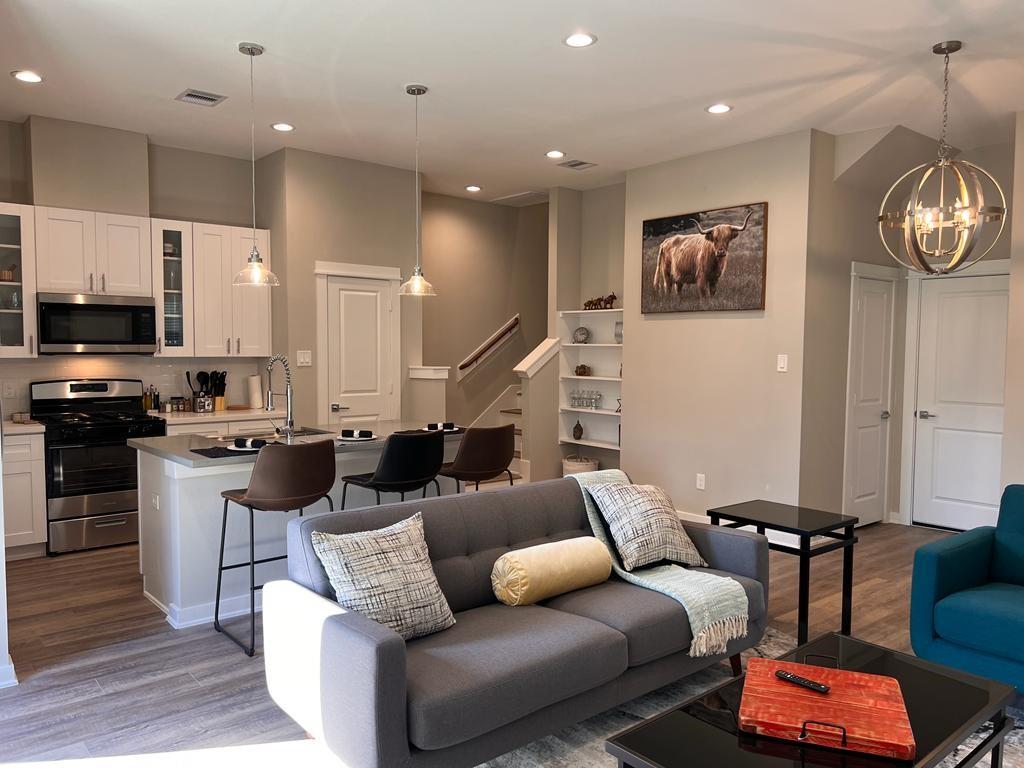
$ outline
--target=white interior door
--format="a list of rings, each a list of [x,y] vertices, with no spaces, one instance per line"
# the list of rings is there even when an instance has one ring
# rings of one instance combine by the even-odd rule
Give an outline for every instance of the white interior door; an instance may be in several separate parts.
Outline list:
[[[400,336],[395,283],[387,280],[329,277],[327,281],[327,311],[328,369],[327,384],[329,423],[338,425],[399,418],[400,409]]]
[[[921,298],[913,514],[914,522],[963,530],[996,523],[1001,487],[1000,483],[1009,277],[999,276],[956,277],[923,281]]]
[[[854,276],[851,300],[851,320],[844,478],[844,513],[857,516],[862,523],[882,522],[886,512],[891,396],[892,326],[895,283],[891,280]]]

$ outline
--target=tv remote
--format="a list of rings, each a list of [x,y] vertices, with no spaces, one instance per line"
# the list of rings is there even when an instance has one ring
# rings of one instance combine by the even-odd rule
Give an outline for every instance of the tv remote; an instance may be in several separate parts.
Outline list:
[[[781,670],[776,671],[775,676],[782,681],[797,685],[822,694],[827,694],[830,690],[830,686],[800,676],[788,671]]]

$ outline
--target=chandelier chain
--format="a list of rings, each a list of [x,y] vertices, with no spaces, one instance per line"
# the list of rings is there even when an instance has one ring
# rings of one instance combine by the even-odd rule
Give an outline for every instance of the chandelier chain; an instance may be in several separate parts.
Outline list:
[[[941,160],[945,161],[949,159],[951,154],[951,148],[947,141],[949,114],[949,67],[950,57],[948,52],[944,56],[944,69],[943,90],[944,94],[943,103],[943,113],[941,133],[939,143],[938,155]]]

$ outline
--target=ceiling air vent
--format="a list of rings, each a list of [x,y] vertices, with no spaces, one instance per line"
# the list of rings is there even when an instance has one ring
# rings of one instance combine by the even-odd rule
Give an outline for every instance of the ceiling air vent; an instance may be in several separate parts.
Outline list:
[[[596,163],[579,160],[569,160],[558,163],[558,166],[580,171],[588,169],[596,166]]]
[[[174,98],[176,100],[191,104],[208,107],[213,107],[224,101],[227,97],[225,96],[196,89],[187,89]]]
[[[489,202],[518,207],[525,207],[525,206],[548,202],[548,192],[529,190],[498,197],[493,199]]]

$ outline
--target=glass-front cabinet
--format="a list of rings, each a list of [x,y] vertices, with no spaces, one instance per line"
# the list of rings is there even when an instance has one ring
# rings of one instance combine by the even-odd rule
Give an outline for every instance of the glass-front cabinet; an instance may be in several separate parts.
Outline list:
[[[188,222],[152,219],[152,229],[153,287],[156,306],[157,340],[157,356],[194,357],[193,290],[193,273],[192,224]]]
[[[14,204],[0,203],[0,357],[32,357],[36,355],[36,276],[33,210],[31,206]]]

